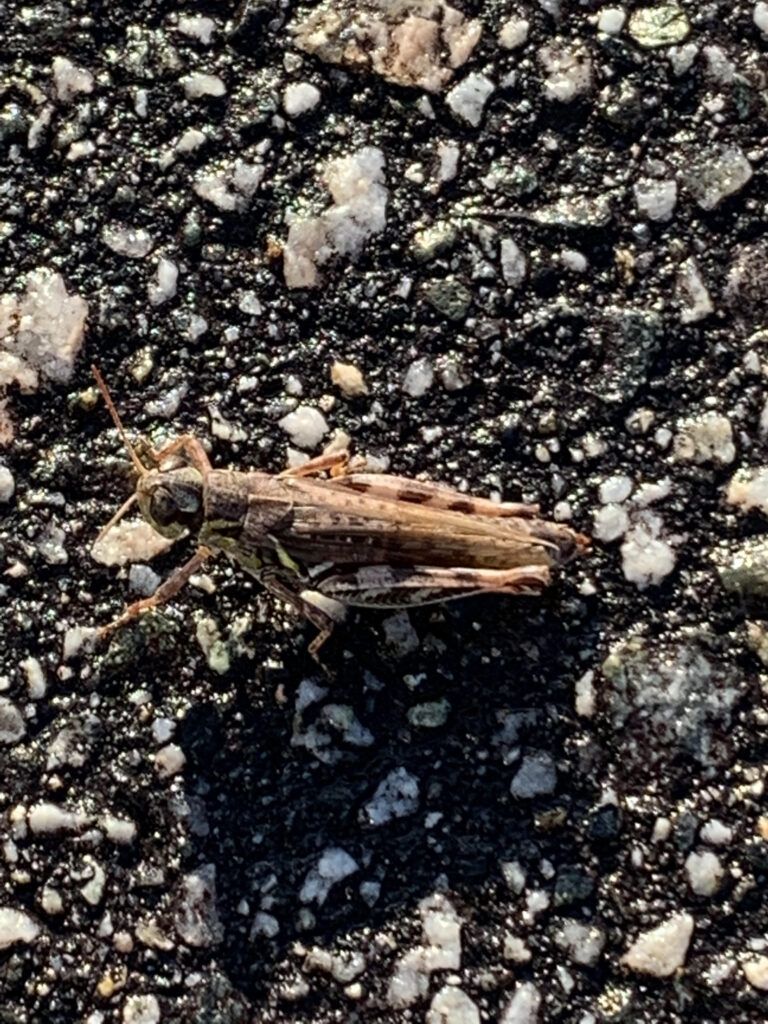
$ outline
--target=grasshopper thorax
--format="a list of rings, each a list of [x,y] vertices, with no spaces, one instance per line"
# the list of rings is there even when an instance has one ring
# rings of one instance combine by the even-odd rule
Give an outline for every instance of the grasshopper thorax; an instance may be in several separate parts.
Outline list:
[[[190,466],[168,470],[149,470],[138,479],[136,495],[139,507],[144,518],[161,536],[176,539],[186,532],[197,532],[201,527],[204,515],[203,502],[203,477],[198,470]]]

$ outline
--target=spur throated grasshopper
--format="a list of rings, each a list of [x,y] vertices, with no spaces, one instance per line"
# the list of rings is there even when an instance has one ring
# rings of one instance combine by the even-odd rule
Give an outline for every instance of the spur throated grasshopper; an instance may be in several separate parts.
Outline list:
[[[320,631],[308,648],[314,658],[338,621],[328,610],[335,605],[399,609],[491,593],[521,595],[538,594],[550,581],[550,570],[588,549],[589,539],[568,527],[539,518],[537,505],[502,503],[466,495],[442,485],[386,474],[352,471],[348,452],[323,455],[275,475],[260,471],[236,471],[213,468],[201,443],[193,435],[182,435],[158,451],[143,445],[141,457],[129,440],[101,374],[93,367],[98,387],[138,475],[136,490],[99,534],[103,536],[135,503],[150,526],[167,539],[196,534],[199,545],[193,557],[160,585],[153,596],[135,602],[100,632],[107,634],[174,597],[207,560],[222,552],[260,581],[267,590],[299,612]]]

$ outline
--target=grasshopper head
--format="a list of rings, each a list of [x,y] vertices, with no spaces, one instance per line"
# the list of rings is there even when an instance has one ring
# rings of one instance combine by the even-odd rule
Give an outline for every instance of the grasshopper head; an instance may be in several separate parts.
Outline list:
[[[202,524],[204,515],[203,502],[203,478],[198,470],[190,466],[175,469],[146,471],[138,480],[136,494],[140,511],[147,522],[164,537],[175,539],[188,531],[197,532]]]

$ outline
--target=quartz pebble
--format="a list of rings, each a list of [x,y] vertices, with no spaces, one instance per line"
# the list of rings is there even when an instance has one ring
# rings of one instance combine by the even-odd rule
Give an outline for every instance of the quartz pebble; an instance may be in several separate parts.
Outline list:
[[[673,548],[662,536],[663,523],[660,517],[652,513],[642,513],[626,533],[624,542],[621,549],[623,571],[626,579],[635,584],[640,590],[657,585],[672,572],[676,563],[676,558]]]
[[[91,557],[101,564],[108,566],[120,566],[133,562],[146,562],[168,550],[174,541],[159,535],[144,519],[134,521],[123,521],[115,525],[100,539],[95,542],[91,549]]]
[[[359,865],[346,851],[340,848],[328,848],[323,852],[316,866],[311,869],[307,875],[300,890],[299,897],[303,903],[315,903],[321,906],[326,900],[332,887],[352,874],[359,870]]]
[[[478,1008],[471,998],[461,989],[450,985],[445,985],[434,996],[425,1017],[425,1024],[480,1024],[480,1013]]]
[[[178,28],[179,32],[191,38],[195,38],[205,46],[210,45],[216,25],[215,21],[210,17],[194,15],[181,15],[178,21]]]
[[[633,187],[636,205],[640,214],[648,219],[659,222],[666,222],[672,217],[677,201],[677,182],[673,179],[660,180],[650,179],[644,179],[635,183]]]
[[[88,816],[80,812],[69,811],[57,804],[46,802],[42,802],[30,808],[27,819],[30,828],[33,833],[44,834],[52,834],[68,831],[78,831],[85,827],[90,821]]]
[[[567,104],[590,91],[592,87],[592,62],[587,53],[577,49],[573,49],[557,44],[543,46],[538,53],[539,60],[545,72],[544,93],[548,99]]]
[[[217,98],[226,94],[226,87],[221,78],[217,75],[200,72],[194,72],[181,78],[180,82],[187,98],[193,100],[205,97],[212,97]]]
[[[513,797],[517,799],[532,799],[536,797],[551,794],[555,790],[557,782],[557,774],[555,764],[550,754],[545,751],[533,751],[525,755],[511,783],[510,790]]]
[[[530,27],[530,23],[527,19],[519,17],[510,17],[501,27],[498,37],[499,43],[503,48],[511,50],[516,49],[525,44],[528,38]]]
[[[693,892],[701,896],[712,896],[717,892],[724,874],[724,870],[717,855],[710,851],[694,852],[689,854],[685,862],[685,870],[688,878],[688,882]]]
[[[742,966],[743,973],[747,981],[755,988],[761,991],[768,991],[768,956],[764,955],[748,959]]]
[[[328,162],[322,171],[322,178],[334,203],[318,216],[302,217],[289,212],[286,217],[290,229],[283,250],[283,269],[286,285],[290,288],[317,288],[322,281],[318,270],[334,253],[353,258],[361,252],[367,240],[385,228],[388,192],[385,186],[384,155],[379,148],[368,146]]]
[[[155,766],[160,777],[167,778],[179,773],[184,767],[186,763],[186,757],[182,749],[176,744],[170,743],[158,750],[154,756]]]
[[[12,907],[0,907],[0,949],[5,949],[16,944],[29,944],[35,941],[41,930],[40,926],[26,913]]]
[[[25,722],[20,710],[7,698],[0,695],[0,744],[11,745],[18,743],[24,736],[26,732]]]
[[[657,926],[640,934],[621,959],[621,962],[634,972],[659,977],[669,977],[685,963],[689,944],[694,930],[694,918],[686,912],[673,915]]]
[[[278,424],[283,431],[289,435],[293,444],[302,449],[309,450],[316,448],[329,429],[327,421],[319,409],[312,406],[302,405],[281,419]]]
[[[495,89],[495,83],[482,73],[472,73],[464,78],[451,89],[446,97],[446,102],[453,114],[473,127],[478,127],[481,122],[485,106]]]
[[[400,766],[389,773],[378,786],[371,800],[365,805],[364,812],[367,822],[373,826],[380,826],[393,820],[413,814],[417,810],[419,801],[419,779]]]
[[[161,1016],[159,1003],[156,996],[150,994],[146,995],[132,995],[127,998],[123,1008],[122,1017],[123,1024],[159,1024]]]
[[[427,994],[431,972],[439,970],[457,970],[461,963],[461,923],[454,907],[444,895],[438,893],[422,900],[418,906],[422,919],[423,943],[399,957],[395,964],[388,988],[388,1002],[394,1007],[400,1009],[410,1006]]]
[[[93,91],[94,83],[93,75],[85,69],[76,66],[67,58],[59,56],[53,59],[52,66],[54,84],[58,100],[65,104],[71,103],[74,98],[81,94],[89,94]]]
[[[0,465],[0,504],[9,503],[14,494],[15,490],[15,481],[11,471],[7,466]]]
[[[289,117],[295,118],[312,110],[320,103],[321,97],[320,89],[310,83],[302,82],[289,84],[283,93],[283,106]]]
[[[516,987],[510,1000],[503,1011],[499,1019],[499,1024],[539,1024],[539,1013],[542,1000],[541,991],[531,982],[521,982]]]

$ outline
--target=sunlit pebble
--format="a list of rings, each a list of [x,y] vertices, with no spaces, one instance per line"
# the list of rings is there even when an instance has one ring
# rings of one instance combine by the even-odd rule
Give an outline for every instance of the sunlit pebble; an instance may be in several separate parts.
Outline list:
[[[208,97],[218,98],[226,94],[226,87],[220,76],[199,72],[194,72],[179,79],[187,98],[193,100]]]
[[[309,82],[290,83],[285,89],[283,96],[283,106],[289,117],[295,118],[314,109],[320,103],[321,97],[320,90]]]
[[[15,480],[11,470],[4,466],[0,466],[0,503],[6,503],[10,501],[15,491]]]
[[[179,32],[185,35],[196,39],[206,46],[210,44],[212,35],[216,27],[215,21],[211,18],[203,16],[188,15],[179,17],[178,28]]]
[[[40,926],[26,913],[13,907],[0,907],[0,949],[5,949],[17,943],[28,944],[34,941],[41,931]]]
[[[186,756],[180,747],[176,744],[168,744],[156,753],[154,759],[156,768],[159,774],[162,778],[169,777],[181,771],[186,763]]]
[[[342,392],[346,397],[359,397],[368,393],[368,388],[362,373],[355,364],[344,363],[337,361],[331,367],[331,380]]]

